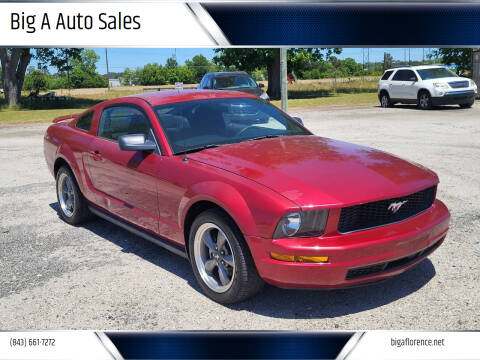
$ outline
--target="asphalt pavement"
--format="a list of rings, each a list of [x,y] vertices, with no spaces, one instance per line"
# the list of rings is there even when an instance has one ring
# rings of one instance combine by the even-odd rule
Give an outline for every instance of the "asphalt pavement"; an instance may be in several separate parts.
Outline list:
[[[437,196],[446,203],[452,214],[451,229],[444,244],[427,259],[406,273],[380,284],[346,290],[321,291],[285,290],[267,286],[259,296],[242,303],[229,306],[220,305],[206,298],[197,286],[188,262],[99,218],[83,226],[72,227],[59,219],[54,180],[48,171],[43,156],[43,134],[48,124],[7,126],[0,129],[0,329],[123,329],[161,330],[197,329],[246,329],[309,330],[336,329],[479,329],[480,323],[480,103],[471,109],[448,107],[427,111],[418,110],[411,105],[385,109],[372,105],[315,109],[291,109],[293,115],[302,117],[305,123],[315,134],[374,147],[422,164],[436,171],[441,179]]]

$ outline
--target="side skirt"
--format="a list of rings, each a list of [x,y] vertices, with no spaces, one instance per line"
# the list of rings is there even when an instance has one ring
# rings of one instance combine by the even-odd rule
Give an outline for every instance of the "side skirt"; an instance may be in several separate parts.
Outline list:
[[[151,242],[166,249],[167,250],[188,260],[188,256],[183,248],[172,243],[166,240],[148,233],[145,231],[120,219],[101,210],[93,206],[89,206],[89,210],[94,214],[126,230]]]

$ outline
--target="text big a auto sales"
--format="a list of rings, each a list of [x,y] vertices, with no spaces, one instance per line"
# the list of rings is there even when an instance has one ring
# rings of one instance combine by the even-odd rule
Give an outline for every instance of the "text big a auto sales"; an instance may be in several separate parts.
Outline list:
[[[38,30],[90,30],[94,28],[101,30],[137,30],[141,28],[140,15],[126,15],[119,12],[113,15],[103,12],[98,14],[97,18],[91,15],[84,15],[80,13],[73,15],[61,13],[54,15],[47,13],[40,15],[25,14],[24,12],[11,12],[11,30],[17,30],[24,31],[28,33],[34,33]]]

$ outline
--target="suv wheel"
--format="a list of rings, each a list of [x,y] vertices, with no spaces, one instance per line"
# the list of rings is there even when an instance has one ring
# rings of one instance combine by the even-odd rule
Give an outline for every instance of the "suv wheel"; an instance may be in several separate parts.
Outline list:
[[[76,225],[88,220],[91,216],[91,212],[89,211],[87,203],[80,190],[73,174],[69,168],[63,166],[58,170],[56,178],[57,200],[58,198],[60,216],[63,220],[72,225]]]
[[[426,91],[423,91],[419,94],[418,99],[418,106],[423,110],[427,110],[432,108],[432,103],[430,94]]]
[[[194,221],[191,228],[189,239],[189,254],[194,274],[198,283],[206,295],[217,302],[225,304],[238,302],[244,300],[260,291],[263,286],[263,282],[258,273],[244,238],[232,220],[222,212],[218,210],[207,210],[199,215]]]
[[[389,95],[385,92],[383,92],[380,97],[380,101],[381,107],[386,108],[391,107],[393,105],[390,100]]]

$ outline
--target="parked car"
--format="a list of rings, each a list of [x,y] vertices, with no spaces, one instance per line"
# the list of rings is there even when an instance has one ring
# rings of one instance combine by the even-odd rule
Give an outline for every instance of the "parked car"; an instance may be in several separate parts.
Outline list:
[[[258,84],[248,73],[241,71],[237,71],[235,72],[214,72],[205,74],[198,86],[198,89],[240,91],[255,95],[266,101],[270,101],[268,94],[261,89],[265,86],[261,83]]]
[[[436,197],[438,178],[436,174],[422,166],[374,149],[316,136],[280,109],[250,94],[226,91],[186,90],[142,94],[109,100],[98,104],[80,114],[57,118],[47,129],[44,140],[44,154],[49,169],[55,178],[60,216],[69,224],[81,224],[95,214],[167,249],[189,260],[198,283],[207,296],[220,303],[232,303],[248,298],[260,290],[264,282],[287,288],[343,288],[382,280],[404,272],[432,253],[444,241],[449,225],[449,210]]]
[[[460,77],[446,67],[437,65],[429,65],[427,66],[403,66],[387,70],[383,75],[378,84],[378,96],[382,107],[389,107],[397,103],[412,104],[416,104],[422,109],[430,109],[432,106],[457,104],[464,108],[468,108],[473,105],[477,94],[477,86],[473,80],[464,77]]]

